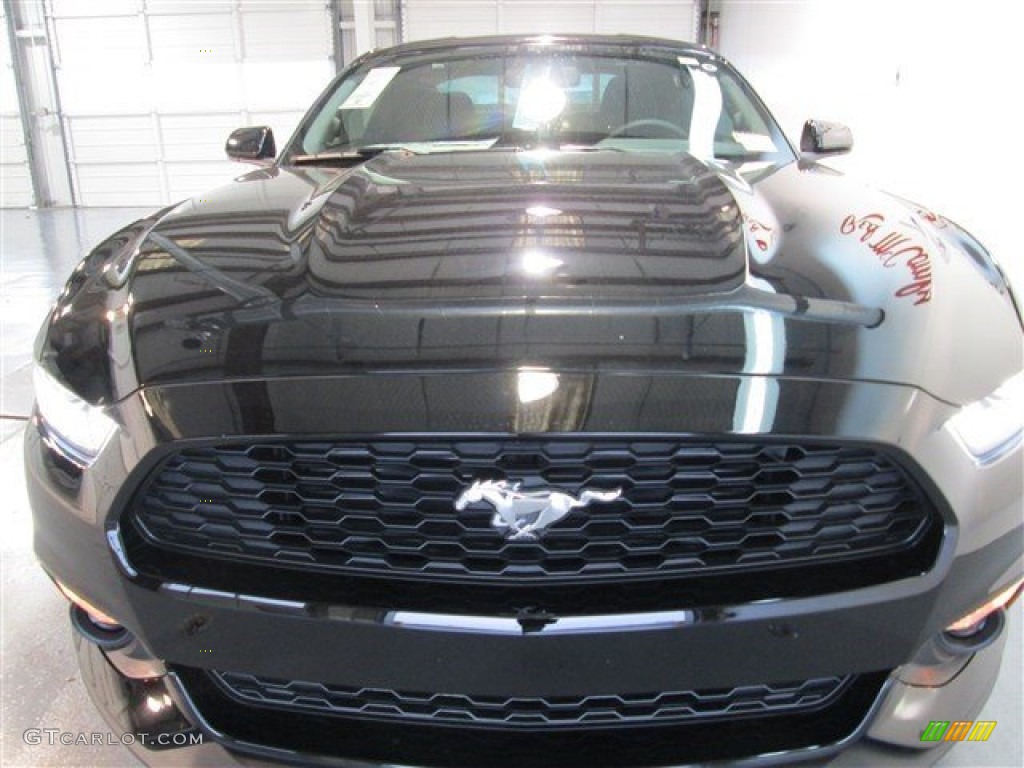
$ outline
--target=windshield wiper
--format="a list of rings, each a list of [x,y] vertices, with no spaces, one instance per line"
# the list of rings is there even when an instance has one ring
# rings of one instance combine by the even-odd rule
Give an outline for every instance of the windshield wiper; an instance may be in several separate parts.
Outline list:
[[[494,148],[499,137],[492,136],[484,138],[470,138],[442,139],[427,141],[413,141],[401,143],[381,143],[315,153],[294,155],[288,160],[288,164],[303,165],[326,164],[339,165],[354,165],[385,152],[394,151],[401,151],[416,155],[442,153],[489,150]]]
[[[375,144],[335,151],[328,151],[311,154],[298,154],[289,158],[288,164],[297,165],[314,165],[318,164],[333,165],[339,164],[344,165],[357,164],[387,151],[406,151],[414,154],[418,154],[415,149],[404,144]]]

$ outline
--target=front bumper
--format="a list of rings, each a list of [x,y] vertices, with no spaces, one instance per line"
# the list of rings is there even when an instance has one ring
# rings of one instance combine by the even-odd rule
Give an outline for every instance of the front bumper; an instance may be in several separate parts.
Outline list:
[[[238,761],[314,762],[318,753],[334,764],[474,765],[568,765],[566,754],[576,754],[576,764],[666,765],[724,759],[768,764],[827,759],[871,738],[904,747],[921,747],[920,734],[931,719],[971,719],[990,691],[1002,649],[996,645],[977,654],[949,683],[924,696],[892,676],[947,626],[1021,575],[1020,448],[994,464],[977,467],[943,426],[951,409],[911,389],[878,385],[780,381],[780,403],[820,403],[807,411],[796,407],[777,418],[772,434],[817,436],[898,445],[917,462],[951,509],[935,566],[920,575],[874,586],[811,596],[697,607],[681,605],[675,621],[594,622],[579,631],[563,632],[557,625],[533,634],[475,629],[454,617],[409,625],[388,609],[334,602],[272,599],[265,595],[139,577],[121,551],[116,526],[128,478],[146,470],[147,457],[163,442],[223,435],[404,432],[417,423],[442,433],[470,423],[484,431],[507,427],[490,403],[479,404],[480,413],[430,408],[427,415],[384,409],[358,413],[346,409],[347,402],[403,402],[397,394],[356,392],[324,380],[317,401],[338,403],[338,412],[319,413],[316,422],[294,404],[311,393],[308,383],[276,383],[264,393],[261,408],[229,407],[191,417],[190,401],[248,400],[248,385],[169,388],[130,399],[120,406],[120,421],[129,427],[75,484],[64,483],[36,429],[26,434],[27,474],[36,523],[36,551],[49,574],[119,620],[139,642],[140,655],[157,663],[146,675],[159,679],[185,719],[207,737],[203,746],[141,751],[146,762],[225,764],[224,748]],[[531,751],[529,733],[487,741],[475,752],[470,729],[404,725],[387,730],[357,719],[333,730],[329,719],[309,720],[311,731],[274,732],[245,708],[218,708],[209,692],[196,690],[194,670],[228,670],[287,680],[337,682],[365,688],[509,697],[596,696],[634,691],[692,691],[843,675],[867,680],[856,701],[820,731],[794,721],[781,739],[766,717],[717,732],[715,749],[676,748],[640,755],[639,748],[661,738],[652,730],[631,731],[616,759],[603,729],[586,730],[576,742],[552,740]],[[611,376],[618,402],[637,402],[633,387],[657,392],[659,425],[668,433],[693,432],[693,414],[676,413],[672,383]],[[110,664],[85,645],[98,687],[117,691],[106,671]],[[736,384],[725,379],[704,382],[710,402],[736,398]],[[702,433],[723,434],[733,429],[731,409],[700,424]],[[441,752],[425,749],[443,735],[449,740]],[[323,746],[320,733],[346,737]],[[107,696],[109,710],[125,704]],[[580,752],[605,744],[606,752]]]
[[[972,720],[980,713],[999,671],[1006,639],[1005,631],[994,643],[973,655],[954,679],[941,686],[927,688],[905,684],[896,675],[890,676],[866,717],[842,741],[779,754],[754,756],[732,764],[758,766],[799,764],[810,766],[930,766],[957,743],[944,741],[924,751],[921,740],[922,722],[930,720]],[[148,766],[184,768],[192,766],[266,766],[288,764],[315,764],[340,768],[385,768],[393,763],[337,758],[325,758],[268,748],[235,740],[212,727],[199,713],[176,675],[171,674],[152,681],[176,703],[166,719],[178,730],[173,740],[179,745],[171,749],[144,747],[131,720],[131,711],[144,705],[131,694],[132,679],[124,675],[115,664],[125,665],[122,651],[108,654],[76,633],[74,639],[85,684],[94,702],[117,737]],[[125,669],[137,675],[141,670],[137,667]],[[481,756],[480,764],[487,764],[486,756]]]

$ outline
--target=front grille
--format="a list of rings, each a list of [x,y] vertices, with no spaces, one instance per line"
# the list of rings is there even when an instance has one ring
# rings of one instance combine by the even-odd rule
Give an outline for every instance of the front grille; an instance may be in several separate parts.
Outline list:
[[[817,566],[821,576],[849,561],[898,556],[918,546],[935,526],[935,513],[907,474],[884,453],[869,447],[783,443],[702,442],[561,435],[544,439],[440,438],[315,442],[237,442],[183,449],[169,456],[146,481],[129,509],[129,522],[150,548],[260,566],[364,577],[493,585],[613,583],[723,573],[757,573],[780,566]],[[481,502],[457,513],[453,502],[476,479],[500,479],[555,488],[577,497],[585,490],[623,490],[619,499],[572,510],[535,540],[513,540],[492,525],[495,509]]]
[[[535,722],[517,725],[501,722],[454,722],[437,718],[380,716],[380,711],[352,713],[324,705],[326,691],[347,689],[292,683],[299,706],[261,701],[251,692],[252,678],[243,675],[236,694],[219,679],[219,674],[188,667],[174,667],[174,672],[196,708],[220,739],[230,739],[227,746],[258,758],[279,755],[281,750],[375,763],[462,768],[523,768],[631,768],[712,762],[812,749],[820,753],[854,735],[879,695],[888,673],[883,671],[807,683],[811,688],[838,684],[834,692],[821,695],[804,706],[788,706],[801,683],[773,686],[751,686],[764,692],[765,707],[719,716],[719,704],[708,704],[715,716],[644,720],[639,714],[630,722],[582,721],[551,728]],[[389,705],[415,706],[408,694],[392,694]],[[472,705],[481,712],[483,699],[463,697],[457,708]],[[613,697],[593,697],[568,702],[578,718],[580,703]],[[732,696],[732,691],[691,693],[699,697]],[[776,708],[768,688],[779,690],[784,703]],[[281,695],[271,689],[276,684],[265,680],[262,687],[272,699]],[[383,704],[375,691],[367,699],[375,708]],[[563,699],[551,699],[537,704],[542,710]],[[623,700],[622,708],[635,697],[615,697]],[[334,701],[352,701],[344,695]]]
[[[732,688],[637,694],[612,694],[581,697],[509,698],[447,693],[414,693],[382,689],[349,687],[311,682],[282,680],[228,672],[210,672],[214,678],[232,698],[250,704],[289,710],[380,719],[420,720],[435,723],[512,727],[562,727],[586,725],[622,725],[674,723],[696,720],[814,710],[829,704],[849,683],[850,677],[829,677],[796,682],[744,686]]]

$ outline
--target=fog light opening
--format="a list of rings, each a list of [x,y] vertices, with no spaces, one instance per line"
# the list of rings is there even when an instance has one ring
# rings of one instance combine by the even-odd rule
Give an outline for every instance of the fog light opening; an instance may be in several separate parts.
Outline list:
[[[70,617],[73,628],[85,639],[106,651],[118,650],[129,644],[133,638],[132,634],[114,618],[97,608],[65,585],[55,580],[57,587],[70,602]]]
[[[127,713],[135,733],[149,733],[150,737],[146,744],[147,748],[162,750],[200,743],[195,737],[199,732],[179,709],[169,693],[165,679],[146,680],[126,680],[127,696]],[[191,739],[178,734],[194,734]],[[153,739],[154,735],[164,736],[162,740]]]
[[[973,625],[956,630],[948,629],[939,635],[938,642],[943,649],[956,655],[966,655],[973,654],[991,645],[1000,635],[1005,625],[1005,611],[1000,607],[994,612],[990,613]]]
[[[115,625],[114,628],[108,628],[95,622],[85,610],[73,603],[70,607],[70,616],[73,628],[84,638],[105,651],[113,651],[124,647],[132,641],[133,637],[124,627]]]
[[[945,632],[951,635],[961,637],[970,636],[979,630],[988,616],[1011,605],[1019,596],[1024,583],[1024,579],[1019,579],[1010,586],[990,598],[982,605],[947,627]]]
[[[55,580],[56,586],[67,599],[75,606],[81,609],[87,616],[90,621],[99,628],[109,631],[114,631],[122,628],[119,622],[115,619],[94,606],[75,592],[60,582]]]

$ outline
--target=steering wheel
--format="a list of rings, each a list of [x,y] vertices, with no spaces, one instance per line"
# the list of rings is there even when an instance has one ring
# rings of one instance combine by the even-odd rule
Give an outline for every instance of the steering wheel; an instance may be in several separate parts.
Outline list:
[[[612,138],[632,128],[644,126],[648,126],[667,129],[682,138],[688,138],[688,134],[679,126],[666,120],[658,119],[639,119],[631,121],[619,126],[607,134],[606,138]]]

